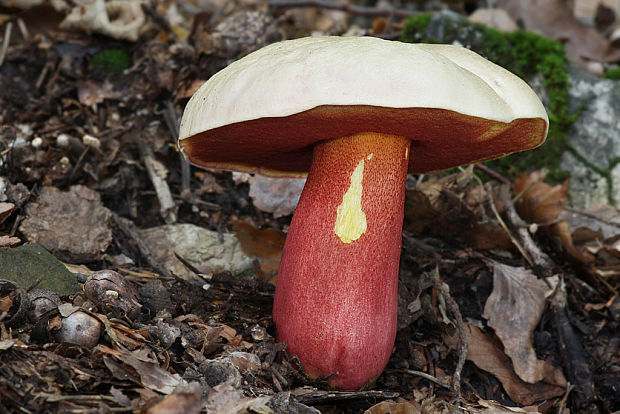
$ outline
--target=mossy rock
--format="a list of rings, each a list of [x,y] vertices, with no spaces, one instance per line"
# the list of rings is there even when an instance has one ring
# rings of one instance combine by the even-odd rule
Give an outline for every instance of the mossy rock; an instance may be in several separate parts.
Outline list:
[[[490,162],[491,166],[512,177],[526,170],[545,168],[549,169],[553,178],[563,180],[567,174],[559,170],[561,154],[568,149],[566,132],[578,115],[568,112],[568,97],[569,83],[567,71],[568,61],[561,43],[527,31],[517,31],[510,33],[505,33],[481,24],[472,23],[460,16],[449,12],[441,12],[434,15],[424,14],[413,16],[405,22],[400,41],[408,42],[461,44],[493,62],[507,69],[530,83],[538,79],[542,80],[547,99],[546,105],[550,121],[550,131],[546,142],[540,149],[512,155]]]
[[[40,245],[35,243],[29,243],[16,248],[0,248],[0,279],[10,280],[16,283],[23,288],[27,289],[36,285],[38,288],[51,290],[62,296],[77,293],[80,289],[77,279],[62,263]]]

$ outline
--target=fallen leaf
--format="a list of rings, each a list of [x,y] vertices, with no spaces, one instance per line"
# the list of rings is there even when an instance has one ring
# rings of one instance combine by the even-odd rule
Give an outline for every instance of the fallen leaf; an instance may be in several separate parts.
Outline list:
[[[541,227],[541,231],[550,237],[559,240],[564,251],[575,261],[586,264],[590,264],[595,260],[590,254],[580,251],[574,244],[568,223],[558,219],[564,211],[568,196],[568,179],[562,185],[550,186],[543,181],[547,174],[536,170],[528,175],[524,173],[514,181],[514,193],[521,195],[515,206],[520,216],[526,221],[530,223],[547,224]]]
[[[132,354],[127,352],[123,352],[115,356],[118,360],[128,365],[136,371],[140,378],[140,384],[148,388],[164,394],[169,394],[173,392],[176,387],[185,383],[185,381],[177,374],[172,374],[152,362],[142,361]]]
[[[249,194],[255,206],[262,211],[269,212],[273,214],[275,218],[291,214],[295,210],[305,184],[306,178],[273,178],[264,176],[260,174],[255,174],[250,180],[250,185]]]
[[[415,236],[420,234],[427,228],[434,224],[439,216],[439,212],[434,208],[426,194],[418,189],[406,191],[405,211],[404,213],[405,229],[410,232]]]
[[[601,232],[600,240],[612,237],[616,235],[620,234],[620,210],[612,206],[601,204],[593,204],[585,209],[581,210],[576,209],[564,210],[559,218],[568,222],[573,230],[573,238],[576,244],[580,241],[575,240],[577,231],[581,228],[588,229],[594,232]]]
[[[562,185],[550,186],[543,181],[546,175],[544,172],[536,171],[527,175],[524,173],[515,179],[514,184],[514,190],[515,194],[523,194],[515,204],[515,206],[520,216],[527,222],[540,224],[549,223],[556,219],[564,209],[568,198],[568,179]]]
[[[516,403],[526,405],[530,405],[538,401],[549,399],[563,395],[565,391],[565,386],[541,382],[534,384],[530,384],[523,381],[517,376],[511,368],[511,364],[510,360],[491,339],[478,328],[468,323],[465,328],[468,346],[468,350],[467,359],[471,361],[481,369],[491,373],[501,382],[504,389],[510,398]]]
[[[237,220],[233,226],[233,230],[242,247],[244,253],[251,257],[259,259],[263,278],[275,284],[275,280],[277,276],[283,248],[286,236],[282,231],[274,229],[259,230],[249,224]]]
[[[403,402],[383,401],[374,405],[364,412],[364,414],[419,414],[420,410],[415,407],[415,406],[408,402]]]
[[[15,205],[12,203],[4,202],[0,202],[0,224],[2,224],[11,214],[15,209]]]
[[[538,414],[542,412],[536,408],[538,407],[511,407],[505,406],[496,401],[490,400],[479,399],[476,403],[486,408],[479,410],[472,410],[473,412],[483,414],[512,414],[516,413],[533,414]]]
[[[229,382],[224,382],[213,387],[213,391],[209,393],[207,400],[206,409],[207,413],[235,414],[252,413],[272,413],[273,411],[266,404],[271,401],[269,397],[264,397],[252,398],[244,397],[242,391],[233,387]]]
[[[78,83],[78,99],[81,104],[88,106],[93,106],[102,102],[106,99],[115,99],[120,97],[119,93],[113,90],[113,85],[107,80],[102,83],[89,80]]]
[[[527,269],[520,267],[513,267],[494,262],[493,267],[493,290],[486,303],[482,316],[488,320],[488,325],[494,329],[496,334],[503,344],[505,353],[511,358],[516,373],[523,381],[534,384],[544,379],[556,369],[547,362],[537,358],[533,345],[533,332],[543,313],[545,305],[545,284]]]
[[[0,297],[0,313],[8,313],[9,311],[13,306],[13,301],[9,295],[2,297]]]
[[[178,277],[185,279],[198,279],[198,276],[182,262],[186,262],[203,273],[229,271],[235,273],[240,273],[252,268],[252,260],[243,251],[235,235],[227,233],[220,233],[187,223],[183,224],[166,225],[140,230],[140,234],[154,258]]]
[[[201,412],[202,406],[202,402],[199,396],[194,393],[174,393],[165,397],[163,400],[146,410],[146,414],[197,414]]]
[[[4,235],[0,236],[0,247],[13,247],[18,245],[21,243],[21,239],[17,237],[12,237],[8,235]]]
[[[96,193],[84,190],[82,186],[72,186],[69,191],[61,191],[53,187],[43,187],[37,200],[29,202],[26,206],[26,219],[20,224],[20,229],[29,241],[39,243],[57,257],[67,262],[78,263],[90,262],[102,259],[104,252],[112,241],[112,232],[108,224],[112,214],[103,204],[98,194],[94,200],[84,199],[81,194],[88,193]]]

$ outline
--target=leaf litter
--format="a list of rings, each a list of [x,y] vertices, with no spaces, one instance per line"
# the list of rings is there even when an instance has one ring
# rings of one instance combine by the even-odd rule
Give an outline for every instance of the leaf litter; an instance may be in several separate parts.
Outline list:
[[[567,207],[567,183],[547,184],[544,171],[521,176],[513,184],[496,176],[483,184],[484,169],[471,167],[442,175],[408,177],[399,292],[399,331],[389,366],[369,389],[351,393],[325,389],[325,382],[308,380],[296,362],[275,339],[270,307],[284,238],[300,183],[284,190],[269,183],[258,186],[261,178],[192,169],[182,164],[174,145],[179,117],[187,98],[204,80],[240,56],[273,41],[319,30],[332,34],[349,27],[341,11],[306,12],[275,5],[270,9],[244,1],[240,11],[218,2],[201,12],[174,2],[143,6],[127,15],[145,23],[126,30],[80,23],[112,38],[58,30],[59,23],[76,9],[53,11],[48,3],[16,14],[11,8],[0,20],[31,28],[30,35],[13,31],[0,72],[0,152],[0,254],[5,282],[0,292],[0,406],[29,412],[86,411],[207,412],[370,412],[447,412],[458,409],[480,413],[573,411],[610,412],[620,410],[618,388],[620,301],[618,294],[620,267],[620,213],[610,206],[591,206],[587,211]],[[602,38],[585,54],[576,41],[583,35],[571,19],[562,29],[574,34],[572,53],[592,59],[608,59]],[[21,250],[32,251],[38,265],[5,276],[8,262]],[[526,23],[536,28],[544,9],[529,1]],[[372,29],[387,36],[399,23],[375,21]],[[213,251],[204,253],[196,227],[208,232]]]

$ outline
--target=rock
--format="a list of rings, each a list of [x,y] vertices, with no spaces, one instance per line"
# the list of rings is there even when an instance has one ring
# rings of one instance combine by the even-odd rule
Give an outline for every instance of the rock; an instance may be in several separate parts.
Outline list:
[[[580,207],[586,207],[593,203],[620,206],[620,81],[601,78],[573,69],[569,69],[570,88],[569,93],[569,111],[575,111],[584,108],[567,134],[568,141],[577,153],[565,152],[560,168],[570,173],[569,195],[571,204]]]
[[[7,279],[15,282],[25,289],[35,285],[39,288],[51,290],[61,296],[73,294],[79,291],[80,288],[76,278],[62,263],[38,244],[29,243],[16,248],[0,248],[0,279]]]
[[[98,194],[84,186],[74,186],[67,192],[62,192],[53,187],[43,187],[37,200],[26,205],[26,218],[19,228],[25,235],[29,241],[38,243],[61,260],[72,263],[83,263],[101,260],[112,239],[112,233],[108,225],[112,213],[102,205]]]
[[[190,224],[177,224],[156,227],[140,231],[140,233],[155,259],[169,269],[174,275],[186,279],[196,279],[196,275],[177,257],[180,257],[202,273],[215,273],[225,271],[229,271],[233,273],[239,273],[253,268],[252,259],[244,253],[237,238],[233,234],[215,232]]]

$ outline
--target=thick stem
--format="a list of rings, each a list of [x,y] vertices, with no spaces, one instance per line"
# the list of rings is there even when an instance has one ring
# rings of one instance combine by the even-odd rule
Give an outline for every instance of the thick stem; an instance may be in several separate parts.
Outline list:
[[[327,376],[338,373],[330,382],[334,386],[347,389],[358,389],[381,373],[389,359],[396,334],[398,273],[403,216],[405,185],[409,152],[409,141],[402,137],[373,133],[364,133],[322,142],[315,145],[312,166],[288,233],[279,270],[273,313],[278,340],[285,342],[289,353],[298,356],[306,372],[312,377]]]

